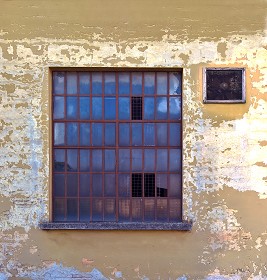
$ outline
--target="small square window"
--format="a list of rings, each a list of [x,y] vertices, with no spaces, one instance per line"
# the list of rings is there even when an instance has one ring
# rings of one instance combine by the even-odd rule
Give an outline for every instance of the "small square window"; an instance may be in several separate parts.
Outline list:
[[[245,103],[245,69],[241,68],[205,68],[203,72],[203,99],[204,103]]]

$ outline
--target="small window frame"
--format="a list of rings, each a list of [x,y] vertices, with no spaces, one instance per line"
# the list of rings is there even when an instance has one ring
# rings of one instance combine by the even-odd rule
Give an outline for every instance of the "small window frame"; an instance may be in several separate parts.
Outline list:
[[[245,68],[225,67],[206,67],[204,68],[203,69],[203,103],[210,104],[218,103],[223,104],[235,104],[246,103],[246,79],[245,75],[246,73]],[[221,100],[220,99],[216,100],[208,99],[207,94],[207,71],[221,71],[238,70],[242,72],[242,97],[241,99],[237,99]]]

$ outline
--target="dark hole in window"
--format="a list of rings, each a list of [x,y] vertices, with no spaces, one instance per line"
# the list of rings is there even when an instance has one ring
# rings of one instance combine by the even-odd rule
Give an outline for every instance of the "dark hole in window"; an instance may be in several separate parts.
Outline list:
[[[219,70],[206,69],[206,100],[226,100],[224,101],[231,100],[242,100],[242,77],[243,75],[242,70],[225,70],[221,69]]]
[[[144,176],[144,187],[145,197],[155,197],[155,174],[151,173],[145,173]]]
[[[157,197],[167,197],[168,195],[167,190],[168,189],[164,188],[157,187]]]
[[[142,197],[142,174],[140,173],[136,173],[132,174],[132,197]]]
[[[142,120],[142,97],[132,97],[131,100],[131,112],[132,120]]]

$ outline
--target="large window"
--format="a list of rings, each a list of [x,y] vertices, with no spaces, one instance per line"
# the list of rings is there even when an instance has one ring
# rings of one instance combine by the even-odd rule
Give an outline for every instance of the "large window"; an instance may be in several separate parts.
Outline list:
[[[181,161],[182,130],[181,121],[181,71],[130,71],[115,71],[53,71],[52,93],[53,97],[53,222],[179,222],[182,218]]]

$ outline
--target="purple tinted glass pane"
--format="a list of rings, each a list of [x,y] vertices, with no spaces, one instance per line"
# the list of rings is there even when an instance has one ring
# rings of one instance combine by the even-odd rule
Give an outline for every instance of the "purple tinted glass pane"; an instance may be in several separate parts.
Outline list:
[[[102,150],[95,150],[95,149],[91,151],[92,153],[92,170],[95,171],[102,171]]]
[[[54,72],[53,75],[53,93],[56,94],[63,94],[65,90],[64,89],[64,83],[65,77],[64,72]]]
[[[162,95],[166,95],[167,93],[167,73],[165,72],[158,72],[157,75],[157,94]]]
[[[149,123],[145,123],[144,126],[144,145],[147,146],[155,146],[155,124]]]
[[[116,219],[116,214],[115,216],[116,210],[116,208],[115,199],[111,199],[111,198],[109,199],[105,199],[104,208],[104,220],[107,221],[115,221]]]
[[[80,174],[80,177],[79,194],[81,197],[89,197],[90,195],[90,175],[88,174]]]
[[[169,125],[169,145],[172,146],[180,146],[181,144],[181,124],[171,123]]]
[[[90,92],[90,74],[87,72],[80,72],[79,75],[80,94],[89,94]]]
[[[130,210],[130,200],[128,199],[120,199],[119,202],[119,221],[121,222],[125,222],[130,220],[130,214],[129,216]]]
[[[69,221],[77,221],[78,219],[78,200],[76,199],[67,199],[67,215],[66,220]]]
[[[96,222],[97,221],[103,221],[103,200],[98,198],[94,198],[96,199],[93,199],[92,212],[92,221]]]
[[[104,92],[105,95],[110,94],[115,94],[116,92],[116,86],[115,77],[115,73],[105,73],[104,78],[105,79]]]
[[[172,95],[181,94],[181,73],[179,72],[173,72],[175,73],[170,73],[169,91],[169,94]]]
[[[158,149],[157,152],[157,171],[167,171],[167,164],[168,154],[168,150],[166,149]]]
[[[132,171],[134,172],[138,171],[142,171],[142,150],[140,149],[132,149]]]
[[[130,92],[130,73],[126,72],[124,73],[119,73],[119,94],[129,94]]]
[[[67,196],[72,197],[77,196],[78,194],[78,175],[76,174],[67,174]]]
[[[130,150],[128,149],[120,149],[119,152],[119,171],[130,171]]]
[[[105,120],[112,120],[116,119],[116,101],[115,97],[105,97],[104,99],[105,111],[104,109]]]
[[[150,222],[155,221],[155,199],[145,199],[144,202],[145,206],[144,204],[144,219],[145,221]]]
[[[89,222],[90,220],[90,199],[80,199],[80,204],[79,202],[80,206],[79,204],[80,207],[79,209],[80,219],[78,219],[82,222]]]
[[[154,98],[144,98],[144,119],[147,120],[153,120],[155,119],[154,114]]]
[[[78,112],[77,109],[77,98],[75,97],[67,97],[67,119],[77,119]]]
[[[156,183],[157,197],[167,197],[168,195],[168,189],[167,174],[157,174],[156,177]]]
[[[63,123],[54,123],[54,145],[64,145],[65,143],[65,124]]]
[[[144,170],[147,171],[154,171],[155,167],[155,150],[149,149],[145,149],[144,152]]]
[[[102,196],[102,181],[103,179],[102,174],[93,174],[92,177],[92,194],[95,198],[96,197]]]
[[[105,150],[105,171],[115,171],[116,158],[115,157],[115,150]]]
[[[84,172],[89,171],[90,171],[90,150],[80,150],[80,171]]]
[[[142,73],[140,72],[133,72],[132,75],[132,93],[133,95],[137,95],[142,94]]]
[[[92,94],[101,94],[102,92],[102,73],[100,73],[94,72],[96,73],[92,73]]]
[[[169,118],[172,120],[177,120],[181,119],[181,98],[179,97],[170,97],[169,102]]]
[[[90,144],[90,124],[88,123],[81,123],[80,126],[80,145],[83,146],[89,146]]]
[[[172,171],[181,172],[181,150],[179,149],[170,149],[169,152],[169,171]]]
[[[93,97],[92,100],[92,118],[93,120],[97,120],[102,119],[102,98],[100,97]]]
[[[155,73],[151,73],[147,72],[145,73],[144,74],[144,93],[147,94],[152,94],[152,96],[155,92]]]
[[[129,197],[131,193],[130,179],[130,175],[128,174],[119,174],[118,177],[118,184],[119,196],[122,197]]]
[[[54,171],[64,171],[65,169],[65,150],[61,149],[55,149],[54,152]]]
[[[143,220],[142,216],[143,208],[142,197],[141,199],[139,198],[132,198],[132,221],[135,222],[139,222]]]
[[[122,120],[129,120],[130,118],[130,99],[125,97],[120,97],[119,100],[119,119]]]
[[[156,109],[156,119],[163,120],[167,120],[167,98],[163,97],[159,97],[161,98],[157,98]]]
[[[130,144],[130,124],[120,124],[119,127],[119,145],[122,146],[129,146]]]
[[[54,221],[64,221],[65,219],[65,200],[63,199],[54,199],[53,210],[53,215]]]
[[[116,138],[115,137],[116,133],[115,132],[116,127],[114,123],[106,123],[105,126],[105,146],[114,146],[116,142],[115,141]]]
[[[115,174],[105,174],[104,191],[104,193],[105,191],[104,196],[112,197],[115,197],[116,195],[116,191],[115,178]]]
[[[168,145],[167,138],[168,134],[167,133],[167,124],[163,123],[158,123],[157,126],[157,145],[160,146],[166,146]]]
[[[90,98],[88,97],[81,97],[79,98],[80,102],[80,119],[83,120],[89,120],[90,118]]]
[[[167,199],[165,199],[159,198],[161,199],[157,199],[157,221],[167,221],[168,219],[168,212],[167,203]]]
[[[102,146],[102,124],[93,123],[92,126],[92,145],[95,146]]]
[[[77,73],[75,72],[67,72],[67,94],[77,94]]]
[[[78,124],[76,123],[67,123],[67,145],[72,146],[77,146],[78,144]]]
[[[140,123],[132,123],[132,146],[141,146],[142,144],[142,124]]]
[[[77,154],[78,154],[76,149],[68,149],[67,152],[67,171],[69,171],[73,172],[77,171],[77,164],[78,158]]]
[[[169,176],[170,180],[169,187],[169,197],[174,197],[181,198],[181,174],[170,174]]]
[[[55,96],[54,99],[54,104],[53,115],[54,119],[64,119],[65,114],[64,103],[64,97]]]
[[[181,200],[179,199],[170,199],[169,202],[169,219],[171,222],[180,221],[182,217],[181,216]]]
[[[64,197],[65,195],[65,178],[64,174],[55,174],[54,176],[53,189],[55,198],[56,197]]]

